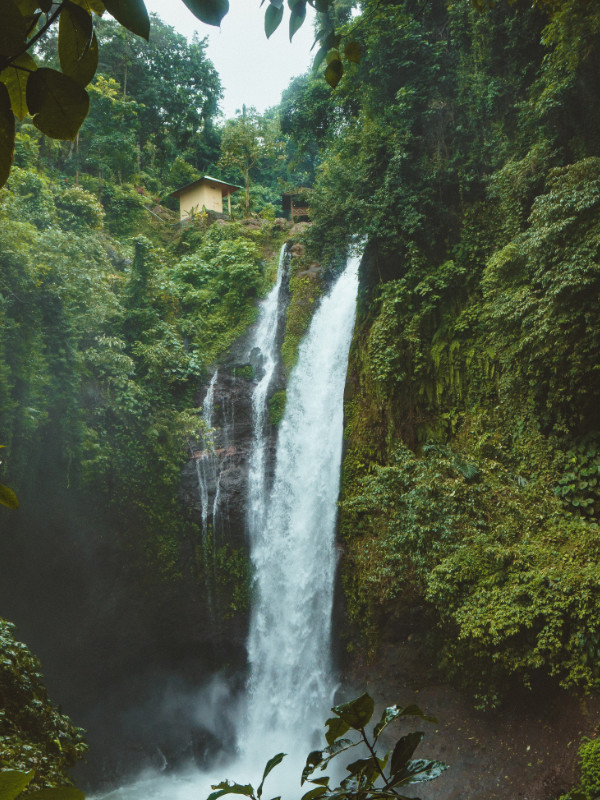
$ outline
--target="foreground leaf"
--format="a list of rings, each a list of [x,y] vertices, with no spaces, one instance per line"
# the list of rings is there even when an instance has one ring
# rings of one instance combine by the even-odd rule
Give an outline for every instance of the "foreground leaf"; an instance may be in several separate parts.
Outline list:
[[[12,800],[20,794],[30,782],[33,778],[35,774],[33,770],[26,772],[15,770],[0,771],[0,800]]]
[[[361,696],[350,702],[336,706],[331,710],[350,727],[356,730],[361,730],[367,725],[371,718],[374,710],[374,701],[367,693],[363,693]]]
[[[265,779],[275,766],[276,767],[282,761],[286,754],[284,753],[279,753],[270,759],[267,763],[264,770],[261,782],[257,790],[257,796],[259,799],[262,795],[262,792]]]
[[[143,0],[104,0],[104,4],[108,12],[122,25],[132,32],[148,40],[150,32],[150,22],[147,10]]]
[[[9,92],[12,109],[15,114],[21,121],[28,112],[26,100],[26,91],[27,83],[30,73],[37,69],[37,65],[33,59],[29,54],[25,53],[18,57],[10,66],[3,70],[0,76],[0,81],[5,84]]]
[[[355,63],[360,63],[361,59],[361,48],[358,42],[352,41],[345,45],[344,53],[347,59]]]
[[[442,762],[420,759],[408,762],[406,769],[396,776],[389,785],[394,786],[399,786],[422,782],[430,781],[438,777],[450,767]]]
[[[70,0],[88,11],[94,12],[99,16],[103,14],[106,9],[106,7],[102,0]]]
[[[265,13],[265,23],[264,23],[266,35],[268,39],[281,23],[283,16],[284,10],[282,5],[278,7],[274,4],[270,4]]]
[[[30,76],[27,85],[27,103],[35,126],[45,134],[52,138],[73,140],[89,111],[89,98],[87,93],[78,83],[68,76],[49,68],[40,68]]]
[[[306,15],[306,0],[297,0],[292,7],[289,25],[289,36],[291,42],[294,35],[304,22]]]
[[[12,509],[15,510],[19,507],[19,503],[16,494],[10,489],[0,483],[0,504]],[[2,145],[0,139],[0,160],[4,154],[1,151]],[[13,125],[14,123],[14,116],[13,118]],[[2,800],[1,796],[0,800]]]
[[[412,732],[398,740],[393,751],[390,767],[392,777],[406,769],[406,766],[416,749],[422,740],[424,735],[422,732]]]
[[[412,716],[417,717],[429,722],[436,723],[438,718],[425,714],[416,704],[411,704],[405,707],[394,705],[385,709],[383,713],[380,722],[374,727],[374,735],[376,739],[380,736],[381,732],[392,722],[400,717]]]
[[[15,118],[11,106],[11,101],[8,89],[3,83],[0,83],[0,186],[3,186],[6,182],[10,173],[13,157],[15,138]],[[17,507],[7,502],[7,493],[11,491],[5,487],[0,485],[0,502],[11,507]]]
[[[336,740],[342,736],[348,731],[350,726],[342,719],[339,717],[334,717],[327,720],[325,724],[328,728],[326,735],[326,740],[329,745],[333,744]]]
[[[21,11],[14,0],[2,0],[2,23],[0,27],[0,53],[5,56],[14,56],[24,49],[29,25],[28,19]]]
[[[61,787],[45,788],[27,795],[27,800],[85,800],[85,794],[80,790],[71,786],[65,786]]]
[[[323,786],[318,786],[306,793],[302,796],[301,800],[315,800],[323,795],[328,792],[327,787]]]
[[[98,46],[90,15],[77,5],[70,3],[63,8],[60,17],[58,47],[60,63],[62,72],[72,78],[83,87],[91,81],[95,74],[98,63]]]
[[[200,20],[206,24],[215,26],[219,26],[222,20],[229,10],[229,4],[228,0],[183,0],[184,3],[193,14]]]
[[[330,746],[321,751],[312,751],[309,755],[302,773],[301,785],[305,782],[318,766],[323,771],[331,760],[340,753],[346,750],[356,746],[357,742],[349,739],[339,739]]]
[[[337,86],[343,74],[344,70],[341,61],[333,59],[328,65],[325,71],[325,78],[328,84],[333,88]]]
[[[211,787],[212,789],[218,790],[210,794],[207,800],[214,800],[228,794],[236,794],[253,797],[253,787],[250,785],[242,785],[235,783],[229,783],[229,781],[222,781],[222,782]]]

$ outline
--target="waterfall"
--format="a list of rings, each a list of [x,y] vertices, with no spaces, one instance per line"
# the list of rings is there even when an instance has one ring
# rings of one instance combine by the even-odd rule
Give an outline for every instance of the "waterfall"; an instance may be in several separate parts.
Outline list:
[[[252,542],[263,526],[265,521],[267,491],[267,470],[266,458],[268,441],[267,437],[266,422],[268,414],[267,399],[269,389],[278,361],[278,333],[284,309],[280,299],[286,265],[286,244],[280,252],[276,283],[260,306],[259,318],[249,348],[248,359],[255,362],[259,380],[252,394],[252,407],[253,441],[249,461],[247,513],[249,536]]]
[[[279,429],[274,483],[269,497],[258,496],[264,484],[264,423],[266,388],[259,383],[255,393],[256,459],[251,462],[258,472],[251,478],[258,495],[251,497],[251,556],[255,571],[254,600],[248,646],[250,673],[246,727],[240,741],[241,752],[251,761],[263,761],[283,749],[305,758],[316,730],[321,728],[332,690],[331,659],[331,621],[336,560],[335,529],[343,437],[343,397],[349,348],[354,325],[359,259],[354,257],[318,308],[299,351],[298,361],[289,381],[285,413]],[[270,362],[270,344],[266,344],[265,363]],[[265,333],[265,342],[272,342]]]
[[[196,460],[196,469],[201,510],[202,536],[205,543],[208,532],[209,502],[209,484],[219,481],[212,428],[212,423],[214,396],[214,390],[218,377],[218,369],[216,369],[212,377],[202,405],[202,418],[207,430],[203,438],[203,448]],[[212,509],[213,527],[218,509],[215,496],[215,502]]]
[[[289,756],[269,781],[288,798],[300,796],[299,774],[316,733],[321,735],[333,688],[331,657],[331,621],[336,560],[335,529],[343,437],[343,396],[349,348],[353,332],[360,257],[351,257],[346,268],[316,310],[288,384],[286,408],[279,429],[273,482],[269,487],[268,428],[268,396],[278,363],[277,342],[283,306],[281,299],[286,257],[282,250],[276,284],[261,304],[248,356],[257,366],[253,399],[253,440],[249,463],[247,524],[255,576],[248,650],[250,669],[245,713],[239,713],[236,703],[219,701],[211,712],[217,721],[231,713],[238,720],[238,757],[208,772],[162,773],[129,785],[105,796],[105,800],[205,800],[213,784],[224,778],[257,785],[267,759],[282,751]],[[211,422],[213,380],[203,403],[204,420]],[[199,718],[206,708],[198,707]]]

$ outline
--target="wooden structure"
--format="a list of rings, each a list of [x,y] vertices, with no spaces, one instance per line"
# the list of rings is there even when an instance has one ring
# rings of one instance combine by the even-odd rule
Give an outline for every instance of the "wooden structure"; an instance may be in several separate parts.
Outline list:
[[[205,174],[199,179],[173,192],[171,196],[179,198],[180,208],[180,220],[190,219],[196,214],[206,211],[212,211],[220,214],[224,214],[223,201],[227,197],[227,214],[231,214],[231,194],[243,188],[239,186],[222,181]]]
[[[310,190],[305,188],[300,188],[293,191],[283,193],[282,198],[282,204],[284,211],[289,212],[291,222],[294,223],[298,221],[310,221],[308,202],[308,195]]]

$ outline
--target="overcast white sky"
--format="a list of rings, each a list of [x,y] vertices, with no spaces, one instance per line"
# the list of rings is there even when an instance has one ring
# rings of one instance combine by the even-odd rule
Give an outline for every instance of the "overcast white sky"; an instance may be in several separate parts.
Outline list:
[[[218,72],[224,88],[223,113],[225,117],[232,117],[243,104],[256,107],[261,112],[279,102],[282,91],[287,87],[291,78],[305,72],[314,53],[310,52],[314,39],[311,8],[303,25],[290,44],[288,29],[288,8],[278,30],[267,40],[264,31],[264,16],[265,6],[260,7],[260,0],[230,0],[230,10],[224,19],[220,29],[205,25],[196,19],[180,0],[145,0],[148,11],[157,13],[164,21],[189,38],[197,31],[200,37],[209,36],[208,55]]]

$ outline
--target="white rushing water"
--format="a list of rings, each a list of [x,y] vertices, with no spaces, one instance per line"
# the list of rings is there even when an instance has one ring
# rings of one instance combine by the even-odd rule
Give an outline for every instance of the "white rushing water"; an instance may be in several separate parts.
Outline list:
[[[214,389],[218,376],[218,369],[216,369],[212,377],[202,405],[202,417],[208,432],[204,437],[203,449],[196,461],[196,470],[201,508],[202,536],[205,541],[208,533],[209,501],[209,483],[218,481],[217,470],[217,462],[213,438],[212,423],[214,395]],[[213,508],[213,521],[216,515],[217,508]]]
[[[276,284],[262,303],[251,347],[259,350],[262,367],[253,397],[253,448],[250,459],[248,522],[251,556],[255,571],[253,602],[248,648],[250,671],[245,711],[238,714],[238,755],[229,763],[221,764],[213,774],[191,773],[145,779],[110,794],[116,800],[206,800],[211,785],[225,778],[257,786],[266,761],[280,751],[289,755],[268,780],[268,787],[290,799],[301,796],[300,774],[309,750],[322,741],[323,724],[332,700],[333,684],[331,664],[331,623],[336,562],[335,533],[343,437],[343,394],[354,322],[360,257],[350,257],[346,268],[316,310],[288,384],[286,408],[279,430],[272,490],[267,492],[267,396],[277,364],[277,328],[281,311],[280,296],[285,265],[282,252]]]
[[[264,761],[280,750],[306,757],[316,730],[321,730],[332,694],[331,657],[331,621],[336,560],[335,530],[343,435],[343,397],[349,348],[354,325],[359,258],[354,257],[318,308],[298,354],[298,361],[288,384],[285,413],[279,429],[274,485],[260,525],[251,530],[251,556],[255,571],[255,591],[248,646],[250,669],[247,724],[240,738],[240,750],[251,760]]]
[[[280,319],[284,310],[280,297],[286,266],[286,248],[284,244],[280,252],[276,283],[261,304],[258,321],[250,343],[248,357],[259,361],[258,368],[261,374],[252,396],[253,443],[249,461],[247,513],[249,535],[252,542],[264,525],[267,501],[266,470],[266,453],[267,449],[266,422],[268,415],[267,398],[270,385],[278,362],[277,339]]]

